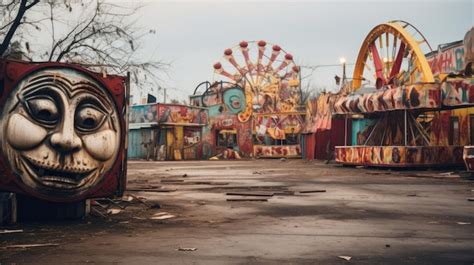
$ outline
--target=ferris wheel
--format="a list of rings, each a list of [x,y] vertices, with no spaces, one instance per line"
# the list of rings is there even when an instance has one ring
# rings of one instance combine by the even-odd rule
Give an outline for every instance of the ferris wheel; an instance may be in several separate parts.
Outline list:
[[[352,88],[355,90],[360,88],[363,80],[367,80],[374,83],[377,89],[381,88],[388,85],[397,86],[405,84],[413,84],[419,82],[434,82],[434,78],[430,67],[426,59],[424,52],[432,52],[431,47],[421,32],[408,22],[397,20],[382,24],[375,27],[367,36],[361,46],[354,70]]]
[[[214,64],[214,80],[224,77],[228,81],[237,84],[245,90],[246,102],[246,109],[238,115],[239,120],[243,122],[248,120],[252,112],[288,112],[293,110],[299,103],[301,95],[299,77],[300,68],[293,62],[293,56],[285,51],[278,45],[272,45],[262,40],[258,41],[242,41],[236,46],[224,50],[223,59]]]

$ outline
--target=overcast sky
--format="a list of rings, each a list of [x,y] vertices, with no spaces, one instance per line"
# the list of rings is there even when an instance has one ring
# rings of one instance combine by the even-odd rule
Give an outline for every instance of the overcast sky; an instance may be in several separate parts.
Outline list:
[[[208,80],[213,80],[213,63],[222,59],[223,49],[237,45],[241,40],[265,40],[270,43],[278,44],[288,52],[292,53],[297,64],[306,65],[337,64],[340,57],[345,57],[349,63],[355,62],[361,43],[369,31],[378,24],[397,19],[405,20],[416,26],[425,36],[433,48],[441,44],[462,39],[469,28],[474,25],[474,0],[455,1],[294,1],[174,1],[154,0],[156,1],[145,1],[146,5],[137,15],[138,23],[145,28],[156,29],[157,34],[149,37],[144,45],[143,55],[173,62],[168,77],[164,77],[163,84],[168,88],[167,93],[173,98],[184,100],[191,94],[198,83]],[[341,67],[320,68],[310,77],[305,80],[319,87],[325,87],[330,90],[335,90],[334,75],[341,74]],[[157,96],[160,102],[163,96],[161,91]],[[349,66],[348,73],[352,75],[352,70]]]

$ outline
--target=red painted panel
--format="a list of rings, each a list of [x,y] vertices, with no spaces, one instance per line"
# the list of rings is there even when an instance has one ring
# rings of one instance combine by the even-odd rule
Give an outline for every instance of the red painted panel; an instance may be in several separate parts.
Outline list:
[[[318,131],[315,134],[315,154],[314,158],[317,159],[324,160],[328,159],[328,151],[334,151],[336,146],[343,146],[345,142],[344,139],[345,134],[344,130],[345,126],[345,119],[336,119],[332,118],[332,125],[330,130]],[[347,125],[347,137],[348,137],[347,141],[348,145],[351,141],[351,122],[348,118]]]
[[[305,156],[307,160],[313,160],[315,157],[315,133],[304,134],[305,140]]]

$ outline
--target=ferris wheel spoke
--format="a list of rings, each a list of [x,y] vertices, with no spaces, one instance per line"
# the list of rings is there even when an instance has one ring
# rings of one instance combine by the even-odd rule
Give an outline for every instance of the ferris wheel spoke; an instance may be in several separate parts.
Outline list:
[[[280,54],[281,50],[280,46],[276,45],[275,44],[272,48],[272,53],[268,63],[265,68],[265,72],[266,71],[268,72],[273,70],[271,66],[275,61],[279,54]]]
[[[222,66],[222,64],[218,62],[214,64],[214,68],[216,73],[226,77],[231,80],[235,81],[236,83],[238,80],[238,78],[237,78],[233,75],[225,70]]]
[[[393,36],[393,40],[392,44],[393,44],[392,48],[391,59],[394,60],[396,55],[395,56],[397,49],[398,39],[396,35],[394,33]]]
[[[290,69],[292,70],[286,73],[282,76],[281,77],[282,80],[297,79],[298,77],[299,71],[299,67],[295,65]]]
[[[372,54],[374,66],[375,67],[376,75],[377,79],[380,79],[382,83],[382,85],[385,84],[385,78],[383,74],[383,63],[379,55],[377,48],[374,43],[372,43],[369,48],[370,48]]]
[[[275,73],[277,73],[284,69],[286,67],[293,62],[293,56],[291,54],[287,53],[286,55],[285,53],[285,60],[281,62],[281,63],[276,70]]]
[[[224,56],[227,61],[234,66],[239,73],[243,76],[245,73],[244,69],[238,64],[234,57],[232,49],[229,48],[224,51]]]
[[[402,65],[403,57],[405,53],[405,48],[406,46],[404,42],[401,42],[399,49],[391,70],[388,80],[390,80],[397,75],[400,71]]]
[[[244,41],[243,41],[239,44],[241,52],[244,58],[245,62],[247,66],[248,73],[252,74],[254,67],[250,61],[249,55],[248,42]]]
[[[256,68],[257,72],[256,81],[257,85],[258,85],[262,82],[264,69],[262,62],[263,58],[266,48],[267,43],[265,41],[261,40],[258,43],[258,55]]]

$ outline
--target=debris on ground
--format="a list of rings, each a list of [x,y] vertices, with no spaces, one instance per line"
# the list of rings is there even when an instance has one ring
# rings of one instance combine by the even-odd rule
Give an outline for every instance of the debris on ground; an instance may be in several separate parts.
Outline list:
[[[177,216],[170,214],[166,212],[157,212],[159,213],[155,213],[150,219],[155,220],[163,220],[173,218]]]
[[[274,195],[274,193],[273,192],[257,191],[252,191],[250,192],[230,192],[226,193],[226,195],[235,196],[259,196],[270,197]]]
[[[91,205],[98,206],[103,207],[101,208],[107,209],[111,206],[113,205],[118,207],[122,209],[126,209],[124,208],[127,207],[121,204],[125,202],[121,199],[123,198],[110,199],[112,198],[98,198],[96,199],[91,201]]]
[[[278,195],[283,196],[287,196],[294,195],[295,193],[295,191],[283,190],[281,191],[277,191],[273,192],[274,196]]]
[[[468,201],[474,201],[474,197],[470,197],[472,198],[467,198]]]
[[[179,248],[175,250],[180,251],[195,251],[198,249],[196,248],[183,247],[179,247]]]
[[[204,181],[193,181],[191,182],[185,182],[186,184],[199,185],[227,185],[230,183],[226,182],[220,182]]]
[[[183,178],[188,177],[188,175],[186,173],[182,175]]]
[[[42,247],[59,246],[59,244],[53,243],[46,243],[42,244],[27,244],[9,245],[4,247],[0,247],[5,249],[16,248],[25,248]]]
[[[114,199],[106,198],[100,198],[91,200],[90,207],[90,215],[105,218],[111,215],[115,215],[120,213],[124,211],[126,207],[131,205],[135,203],[140,203],[144,205],[150,209],[160,209],[161,205],[158,203],[151,203],[147,202],[146,198],[129,193],[126,193],[125,195],[119,198]]]
[[[338,258],[345,259],[343,260],[349,261],[353,258],[350,256],[338,256]]]
[[[161,205],[159,203],[155,203],[151,205],[148,207],[151,209],[161,209]]]
[[[94,207],[91,207],[90,212],[91,210],[90,214],[94,216],[98,216],[104,218],[108,217],[106,215],[106,214],[101,212],[101,211]]]
[[[122,197],[122,201],[127,202],[132,202],[134,199],[134,197],[130,195],[126,195]]]
[[[4,234],[17,233],[22,233],[23,231],[23,229],[19,229],[15,230],[0,230],[0,234]]]
[[[261,175],[262,173],[258,171],[255,171],[251,174],[257,174]]]
[[[442,172],[444,173],[439,173],[440,176],[449,176],[455,174],[455,172]]]
[[[114,215],[119,213],[123,210],[117,209],[108,209],[107,212],[107,214]]]
[[[178,190],[176,189],[169,189],[163,188],[159,188],[157,189],[127,189],[127,191],[138,192],[173,192]]]
[[[414,193],[410,194],[405,195],[408,197],[417,197],[418,195]]]
[[[389,172],[366,172],[366,174],[371,175],[389,175],[393,173]]]
[[[284,157],[280,158],[280,161],[284,162],[285,160],[286,162],[286,158],[282,158]]]
[[[180,182],[184,182],[184,180],[180,179],[163,179],[159,182],[164,183],[173,183]]]
[[[457,224],[462,225],[469,225],[472,223],[468,222],[457,222]]]
[[[232,199],[227,199],[227,201],[241,202],[248,201],[260,201],[264,202],[268,201],[268,199],[260,198],[230,198]]]
[[[386,244],[385,246],[386,248],[390,248],[392,246],[390,244]]]
[[[315,190],[304,190],[298,192],[300,193],[318,193],[325,192],[327,191],[322,189],[319,189]]]
[[[129,195],[139,202],[143,204],[149,208],[153,207],[151,206],[153,205],[151,205],[147,202],[145,198],[141,197],[131,194]]]
[[[160,185],[154,185],[148,184],[146,185],[132,185],[128,186],[128,189],[138,189],[142,190],[149,189],[157,189],[163,187]]]
[[[227,148],[227,149],[216,155],[208,159],[211,160],[219,160],[223,159],[226,160],[239,160],[242,158],[239,152],[234,150],[230,148]]]

